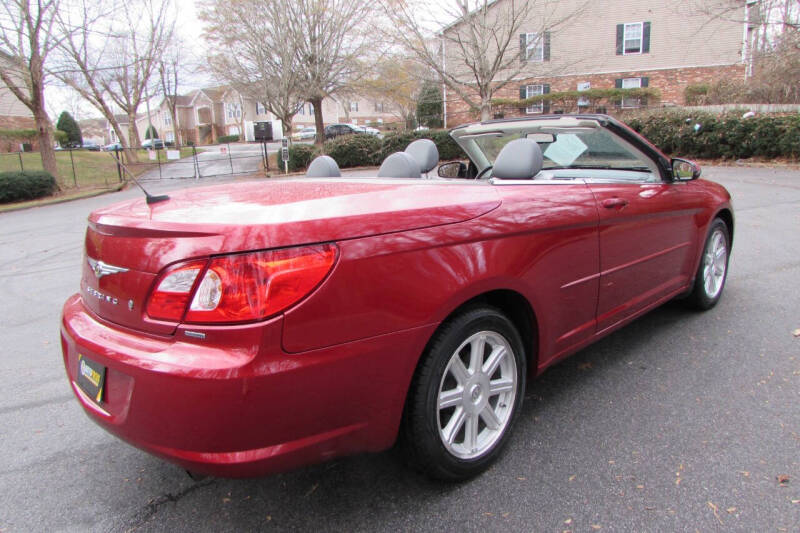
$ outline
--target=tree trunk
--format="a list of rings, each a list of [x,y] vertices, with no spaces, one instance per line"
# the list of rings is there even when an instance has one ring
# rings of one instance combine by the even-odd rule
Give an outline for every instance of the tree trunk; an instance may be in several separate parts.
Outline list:
[[[309,102],[313,105],[315,118],[316,136],[315,144],[320,147],[322,147],[324,143],[324,126],[322,110],[322,98],[316,97],[309,100]]]
[[[291,122],[294,115],[293,113],[289,114],[279,116],[275,115],[278,120],[281,120],[282,126],[282,132],[284,137],[290,138],[291,132]]]
[[[177,119],[177,113],[176,108],[168,105],[172,121],[174,136],[175,148],[178,149],[182,146],[181,132]]]
[[[480,113],[481,117],[481,121],[487,121],[491,119],[491,101],[488,99],[482,99],[481,104]]]
[[[135,112],[132,116],[129,112],[128,117],[129,122],[128,129],[128,138],[129,144],[132,149],[137,148],[141,146],[141,142],[136,125],[136,119]]]
[[[55,156],[53,131],[49,118],[43,110],[40,110],[35,113],[35,121],[39,134],[39,148],[43,169],[52,175],[61,189],[61,183]]]

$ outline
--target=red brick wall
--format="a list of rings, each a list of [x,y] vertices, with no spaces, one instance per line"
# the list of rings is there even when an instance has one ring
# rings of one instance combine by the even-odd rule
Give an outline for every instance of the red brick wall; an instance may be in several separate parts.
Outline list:
[[[607,88],[614,88],[616,79],[643,77],[649,78],[649,87],[660,91],[661,97],[660,104],[684,105],[684,89],[689,85],[701,83],[710,83],[725,78],[745,78],[745,65],[731,65],[719,67],[700,67],[664,70],[646,70],[604,74],[593,74],[547,78],[538,78],[513,82],[495,93],[494,98],[519,99],[519,86],[530,84],[549,84],[551,92],[577,90],[577,83],[590,82],[592,89]],[[479,114],[469,111],[467,104],[452,91],[448,91],[447,106],[447,126],[451,127],[461,124],[478,120]],[[504,109],[505,116],[523,115],[523,111]],[[612,114],[616,111],[607,106],[608,112]]]
[[[29,117],[7,116],[0,116],[0,130],[36,129],[34,118]],[[29,143],[33,145],[33,150],[38,150],[38,138],[21,140],[0,138],[0,152],[18,152],[21,143]]]

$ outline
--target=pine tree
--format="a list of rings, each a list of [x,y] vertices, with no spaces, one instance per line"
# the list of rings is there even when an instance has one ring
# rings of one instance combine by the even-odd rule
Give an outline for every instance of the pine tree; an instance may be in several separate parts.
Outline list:
[[[66,146],[78,147],[82,145],[82,134],[79,126],[72,116],[67,111],[63,111],[60,115],[56,125],[56,129],[63,131],[67,134],[66,142],[61,144]]]
[[[158,133],[154,126],[151,123],[146,130],[145,135],[145,139],[159,139]]]
[[[443,110],[441,89],[437,84],[430,82],[425,82],[421,88],[417,104],[417,116],[419,124],[432,128],[437,128],[442,127],[442,116]]]

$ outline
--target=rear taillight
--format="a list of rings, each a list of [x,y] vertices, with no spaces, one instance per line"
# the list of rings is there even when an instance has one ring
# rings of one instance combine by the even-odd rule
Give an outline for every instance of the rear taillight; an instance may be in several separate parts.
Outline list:
[[[205,267],[207,260],[200,260],[181,264],[164,272],[159,279],[155,289],[150,296],[146,309],[149,316],[155,319],[174,321],[178,321],[182,318],[187,306],[196,278]]]
[[[185,322],[196,323],[221,323],[260,320],[283,311],[306,296],[326,277],[335,262],[337,249],[333,244],[318,245],[216,257],[206,261],[186,263],[165,272],[159,280],[147,306],[147,313],[151,318],[178,321],[183,317]]]

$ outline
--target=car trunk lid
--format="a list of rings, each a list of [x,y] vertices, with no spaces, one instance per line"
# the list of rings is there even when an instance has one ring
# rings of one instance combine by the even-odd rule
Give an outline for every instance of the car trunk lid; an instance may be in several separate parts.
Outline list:
[[[479,216],[497,207],[500,202],[494,188],[487,185],[398,180],[278,180],[184,190],[170,195],[170,200],[149,205],[142,199],[117,204],[91,213],[86,235],[81,290],[86,305],[103,319],[128,327],[166,335],[174,331],[176,324],[151,320],[145,313],[146,300],[160,271],[176,262],[215,255],[358,238],[459,222]]]

